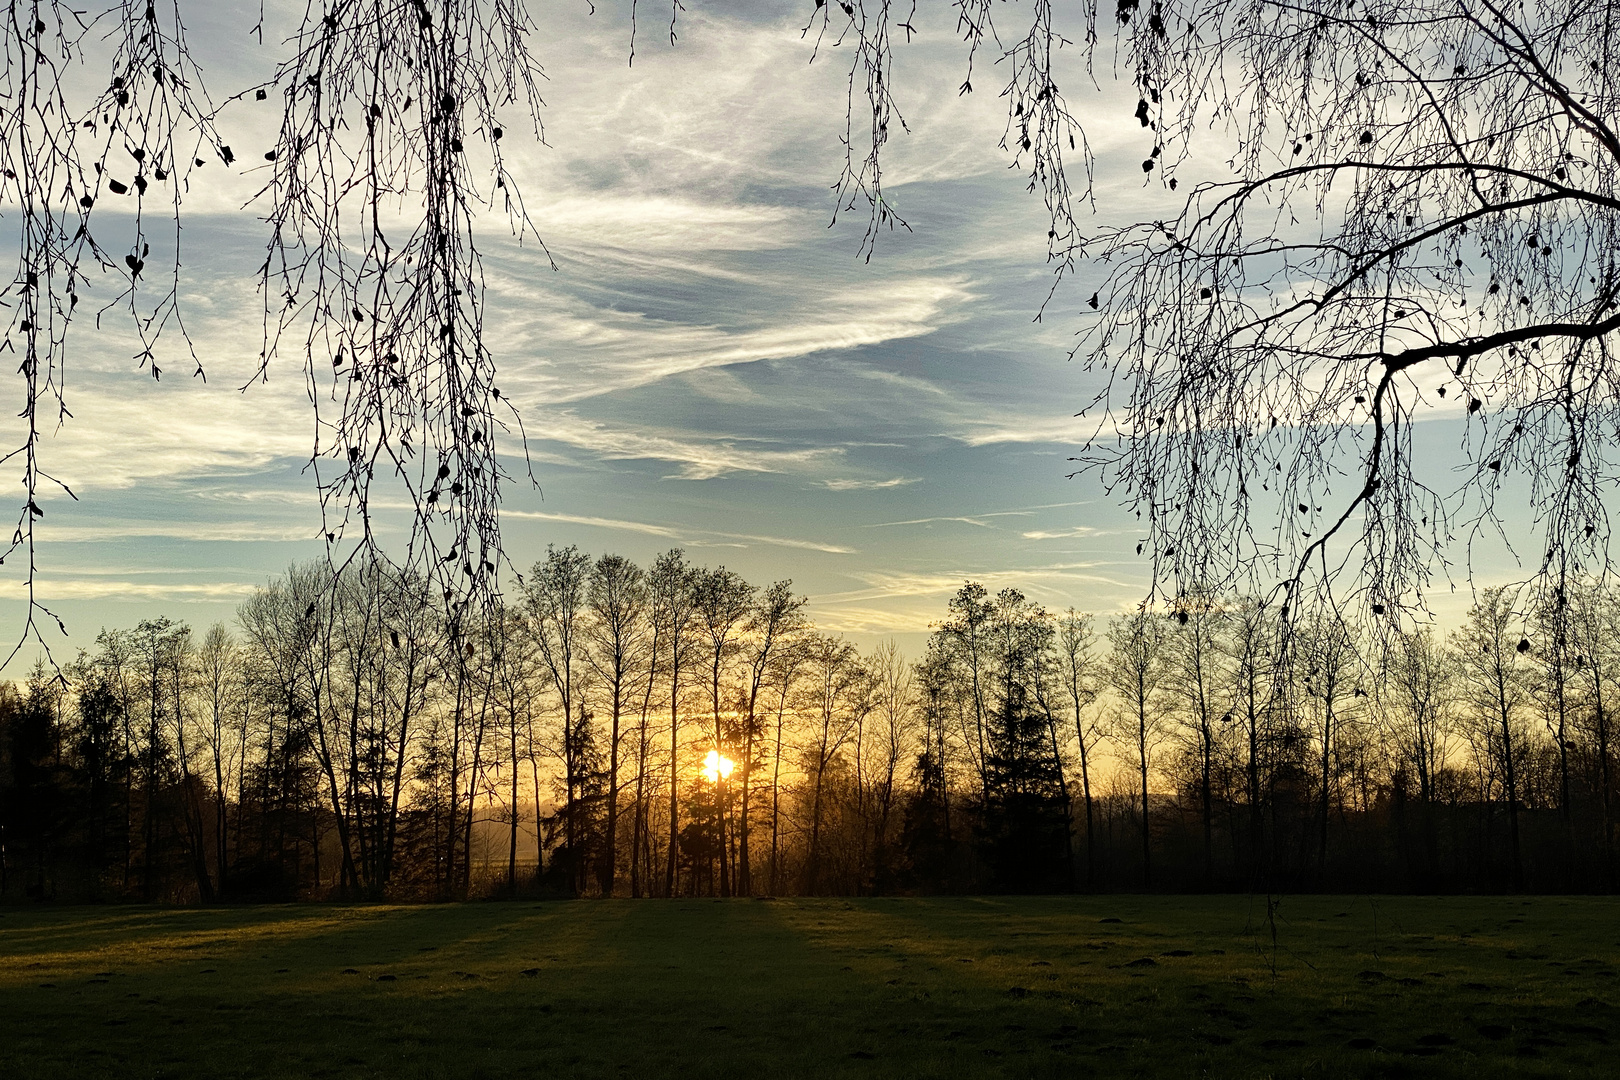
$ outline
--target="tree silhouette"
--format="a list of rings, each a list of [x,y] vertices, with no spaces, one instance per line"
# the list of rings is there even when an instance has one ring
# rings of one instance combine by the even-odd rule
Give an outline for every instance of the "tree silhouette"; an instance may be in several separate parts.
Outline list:
[[[1610,524],[1600,493],[1615,477],[1610,449],[1620,424],[1612,353],[1620,323],[1620,277],[1614,261],[1620,192],[1620,129],[1616,120],[1616,4],[1478,0],[1118,0],[1112,12],[1090,0],[1071,13],[1083,37],[1072,77],[1087,78],[1100,48],[1132,88],[1142,147],[1139,177],[1155,202],[1142,220],[1120,225],[1102,197],[1082,120],[1060,90],[1056,58],[1068,41],[1047,0],[1020,5],[967,0],[954,5],[967,56],[962,93],[974,91],[982,49],[1000,48],[992,69],[1009,112],[1002,143],[1049,209],[1048,254],[1058,282],[1084,266],[1103,275],[1083,306],[1079,357],[1106,385],[1084,410],[1098,425],[1076,461],[1140,514],[1155,594],[1280,587],[1284,620],[1307,594],[1339,606],[1352,601],[1395,625],[1422,600],[1459,527],[1469,539],[1503,530],[1496,499],[1517,476],[1528,489],[1539,578],[1554,598],[1584,568],[1606,568]],[[881,184],[880,157],[896,113],[891,58],[916,9],[879,1],[816,6],[817,40],[852,41],[849,113],[871,116],[870,135],[850,126],[842,208],[864,201],[876,226],[899,222]],[[1414,424],[1435,415],[1457,422],[1466,465],[1456,491],[1438,489],[1416,460]],[[1348,569],[1350,587],[1329,598],[1325,587]],[[1089,223],[1077,208],[1090,203],[1106,215]]]
[[[265,313],[260,378],[287,344],[297,343],[315,416],[312,463],[323,506],[323,532],[338,562],[387,560],[433,581],[451,609],[492,598],[502,555],[496,509],[502,470],[494,445],[517,418],[498,390],[483,328],[483,278],[473,222],[488,210],[507,215],[520,239],[529,233],[521,197],[502,160],[503,123],[526,125],[539,138],[539,69],[527,47],[535,25],[523,4],[497,0],[369,0],[306,6],[269,84],[247,88],[225,103],[275,100],[282,117],[271,145],[242,153],[268,174],[255,201],[271,233],[258,274]],[[181,0],[116,0],[88,13],[51,1],[9,6],[0,53],[0,200],[16,208],[17,274],[0,292],[10,312],[5,347],[17,353],[24,389],[22,441],[2,459],[21,462],[23,503],[5,558],[21,551],[27,561],[28,607],[22,637],[50,651],[36,620],[61,622],[34,595],[35,530],[46,486],[69,492],[40,457],[40,435],[70,417],[64,393],[69,334],[92,270],[113,275],[120,291],[102,310],[123,309],[141,343],[136,359],[158,379],[160,338],[175,338],[200,375],[180,306],[182,216],[205,164],[239,160],[215,124],[221,108],[210,96],[187,33]],[[379,483],[402,487],[414,515],[407,541],[385,547],[377,539],[371,489]],[[133,231],[120,221],[122,204],[133,207]]]
[[[1119,447],[1096,442],[1081,460],[1141,512],[1156,581],[1170,589],[1223,588],[1268,574],[1282,580],[1284,615],[1310,585],[1325,586],[1349,566],[1354,586],[1330,598],[1394,622],[1417,604],[1458,529],[1470,539],[1502,528],[1496,500],[1515,476],[1530,490],[1537,566],[1550,594],[1561,589],[1580,566],[1605,565],[1609,525],[1601,497],[1617,422],[1613,336],[1620,323],[1614,253],[1620,174],[1614,91],[1616,5],[1436,0],[1344,4],[1329,0],[1204,0],[1175,5],[1120,3],[1121,63],[1134,74],[1148,183],[1186,192],[1163,219],[1097,231],[1084,246],[1108,264],[1079,352],[1107,381],[1101,434],[1121,436]],[[1415,425],[1433,415],[1455,422],[1466,463],[1456,492],[1437,489],[1418,463]],[[1212,119],[1232,150],[1218,150],[1198,132]],[[1212,164],[1211,153],[1233,154],[1227,168]]]

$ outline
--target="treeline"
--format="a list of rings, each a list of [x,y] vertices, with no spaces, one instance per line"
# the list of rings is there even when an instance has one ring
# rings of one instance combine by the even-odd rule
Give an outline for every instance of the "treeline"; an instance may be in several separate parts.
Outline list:
[[[1049,613],[1012,588],[994,595],[970,582],[950,600],[922,658],[911,663],[890,643],[868,652],[814,627],[788,581],[761,587],[670,550],[647,566],[552,548],[503,608],[449,621],[425,583],[377,568],[295,567],[242,604],[234,630],[216,625],[201,636],[166,618],[106,632],[60,674],[38,667],[22,685],[0,687],[0,896],[57,899],[193,900],[524,895],[654,896],[1143,889],[1611,890],[1614,880],[1612,703],[1620,693],[1620,597],[1589,585],[1526,613],[1503,591],[1485,592],[1459,628],[1375,636],[1332,616],[1287,625],[1251,597],[1209,597],[1116,616],[1100,629],[1082,612]]]

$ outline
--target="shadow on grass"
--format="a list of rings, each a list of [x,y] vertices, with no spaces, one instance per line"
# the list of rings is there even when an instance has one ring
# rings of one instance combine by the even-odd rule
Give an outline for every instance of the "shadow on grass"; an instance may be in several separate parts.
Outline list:
[[[1286,901],[1283,961],[1273,977],[1244,897],[1058,897],[871,900],[522,902],[411,907],[339,906],[179,910],[104,908],[0,913],[0,1076],[105,1076],[478,1078],[483,1076],[958,1077],[1186,1076],[1435,1077],[1602,1075],[1620,1028],[1611,1006],[1620,911],[1615,901],[1379,900],[1376,934],[1370,902],[1323,896]]]

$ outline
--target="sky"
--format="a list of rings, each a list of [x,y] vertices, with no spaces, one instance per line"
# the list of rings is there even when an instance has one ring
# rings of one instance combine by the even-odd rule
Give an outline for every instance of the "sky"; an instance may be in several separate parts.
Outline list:
[[[675,545],[699,563],[727,566],[759,584],[790,577],[820,626],[868,645],[893,635],[913,656],[964,580],[1018,587],[1043,605],[1112,614],[1136,604],[1148,585],[1133,518],[1090,477],[1068,478],[1075,444],[1089,429],[1073,417],[1098,388],[1069,356],[1092,269],[1083,267],[1037,322],[1050,282],[1042,205],[998,147],[1005,107],[992,90],[959,97],[963,55],[944,4],[917,13],[915,40],[901,47],[896,84],[909,133],[897,133],[887,156],[886,187],[912,228],[883,234],[870,260],[860,252],[863,215],[832,222],[844,116],[845,52],[824,46],[817,58],[799,31],[808,3],[711,3],[681,15],[676,46],[644,7],[634,66],[629,66],[629,3],[533,4],[543,30],[534,47],[546,70],[545,144],[508,150],[555,271],[535,243],[516,244],[499,218],[484,223],[489,327],[503,390],[522,410],[537,487],[515,482],[505,492],[503,528],[511,559],[526,567],[554,543],[646,561]],[[231,619],[245,596],[295,561],[321,557],[319,506],[306,466],[314,422],[296,357],[277,362],[266,383],[248,386],[261,347],[254,274],[267,234],[250,201],[257,179],[215,166],[200,175],[185,218],[183,310],[208,378],[194,378],[183,355],[169,356],[161,382],[141,369],[115,314],[77,330],[67,393],[73,417],[45,442],[45,462],[74,489],[43,502],[38,588],[69,631],[50,640],[62,659],[100,632],[163,613],[199,628]],[[1144,182],[1134,101],[1102,68],[1090,83],[1079,50],[1066,51],[1058,76],[1098,155],[1098,221],[1170,211],[1167,193]],[[192,37],[217,100],[251,84],[277,54],[242,34],[258,5],[196,5]],[[224,130],[239,148],[269,141],[275,99],[226,111]],[[0,630],[16,638],[24,586],[12,559],[0,573]],[[32,662],[32,647],[6,673]]]

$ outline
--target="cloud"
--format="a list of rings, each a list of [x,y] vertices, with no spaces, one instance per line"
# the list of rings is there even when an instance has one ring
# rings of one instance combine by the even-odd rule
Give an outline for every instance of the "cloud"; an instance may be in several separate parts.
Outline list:
[[[659,460],[679,465],[679,471],[670,478],[697,480],[711,479],[735,472],[774,473],[797,472],[815,468],[844,454],[842,448],[821,446],[784,450],[762,449],[738,445],[738,440],[721,435],[708,436],[661,433],[650,427],[629,429],[583,418],[568,409],[533,418],[530,439],[554,440],[586,450],[605,460]]]
[[[46,543],[101,542],[124,540],[157,539],[212,542],[299,542],[316,540],[319,534],[312,515],[304,524],[276,526],[255,522],[223,522],[175,521],[170,523],[131,521],[89,525],[72,524],[45,529],[36,528]]]
[[[676,539],[682,535],[672,528],[647,523],[572,514],[504,509],[500,512],[504,519],[522,519],[545,520],[584,525],[611,530],[625,531]]]
[[[55,600],[130,600],[176,602],[227,602],[247,597],[259,586],[253,584],[225,582],[146,583],[104,578],[55,578],[40,575],[34,583],[34,596],[47,602]],[[20,580],[0,580],[0,596],[8,600],[26,600],[28,595],[28,582]]]
[[[812,598],[811,607],[817,628],[827,632],[843,634],[886,634],[927,632],[941,616],[941,612],[931,607],[925,608],[921,606],[891,609],[837,605],[827,606],[821,598]]]
[[[1028,531],[1021,534],[1024,539],[1041,540],[1067,538],[1084,538],[1103,535],[1102,531],[1089,526],[1076,526],[1071,528],[1053,531]]]
[[[745,541],[751,541],[770,545],[802,549],[834,554],[855,554],[859,550],[845,546],[798,539],[756,535],[719,532],[712,535]]]
[[[747,547],[749,542],[836,554],[855,554],[856,548],[804,539],[727,532],[695,527],[685,529],[642,522],[562,513],[510,510],[502,510],[503,518],[546,520],[656,536],[695,546]],[[717,536],[722,540],[709,540]]]
[[[947,433],[949,437],[973,447],[1010,443],[1037,443],[1046,442],[1070,445],[1082,443],[1096,430],[1095,422],[1070,416],[1039,416],[1021,415],[970,421],[966,430],[958,433]]]
[[[960,318],[973,294],[956,278],[921,276],[876,281],[851,291],[803,273],[778,273],[773,281],[754,274],[740,295],[678,304],[657,293],[689,291],[689,280],[636,280],[637,293],[596,296],[578,280],[568,283],[573,291],[536,284],[533,267],[489,276],[506,316],[493,336],[503,360],[503,390],[527,406],[581,402],[706,369],[859,349],[927,335]]]
[[[788,207],[764,205],[728,205],[663,194],[632,195],[597,192],[567,195],[537,204],[534,216],[538,230],[553,251],[592,251],[601,247],[620,248],[639,258],[669,253],[690,254],[695,252],[760,250],[792,245],[810,232],[807,215]]]
[[[821,481],[822,486],[834,491],[873,490],[890,489],[921,482],[921,477],[902,477],[885,480],[855,479],[830,479]]]
[[[985,585],[993,592],[1004,587],[1016,587],[1031,595],[1047,593],[1057,596],[1056,585],[1097,584],[1124,589],[1137,587],[1136,583],[1120,580],[1099,571],[1108,564],[1101,562],[1077,562],[1050,565],[974,571],[964,570],[941,572],[871,569],[856,571],[853,576],[867,583],[865,588],[818,595],[818,603],[831,605],[868,602],[878,599],[936,596],[953,593],[969,580]]]
[[[995,526],[982,519],[1012,516],[1033,516],[1033,511],[1019,510],[983,513],[969,516],[943,516],[874,523],[863,526],[869,528],[880,528],[930,524],[944,522],[964,523],[981,528],[994,528]]]

